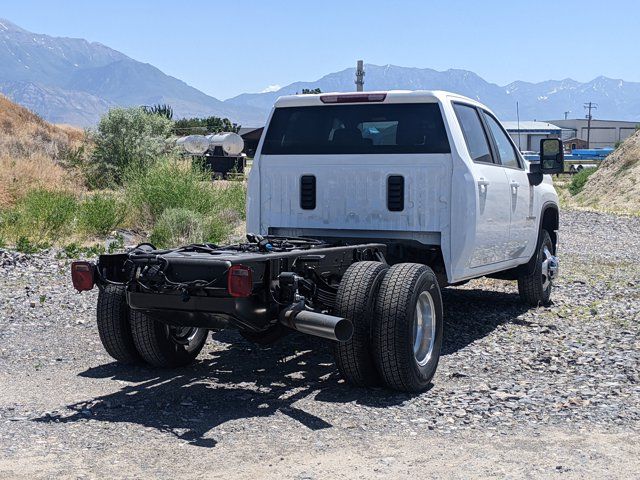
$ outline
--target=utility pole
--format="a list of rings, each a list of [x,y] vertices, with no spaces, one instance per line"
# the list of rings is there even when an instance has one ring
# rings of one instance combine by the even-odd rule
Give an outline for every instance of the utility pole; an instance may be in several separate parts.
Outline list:
[[[587,148],[590,148],[590,133],[592,116],[591,113],[592,109],[594,110],[598,108],[597,104],[590,102],[586,102],[588,103],[584,103],[584,107],[588,112],[587,117],[588,121],[587,130]]]
[[[356,81],[355,79],[356,88],[358,92],[362,92],[364,87],[364,77],[365,73],[364,71],[363,60],[358,60],[357,62],[356,75]]]
[[[521,135],[520,126],[519,107],[519,102],[516,102],[517,123],[518,135],[518,150],[521,151],[522,151],[521,146]]]
[[[570,113],[572,112],[570,111],[565,111],[564,114],[564,120],[567,120],[569,112]]]

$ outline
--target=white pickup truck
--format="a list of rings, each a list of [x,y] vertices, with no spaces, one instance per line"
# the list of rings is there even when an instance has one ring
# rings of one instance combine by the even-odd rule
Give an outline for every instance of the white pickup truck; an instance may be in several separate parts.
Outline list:
[[[278,98],[257,149],[248,181],[247,218],[247,243],[224,246],[202,244],[161,251],[146,243],[125,254],[101,255],[97,263],[75,262],[72,266],[73,283],[79,291],[99,286],[98,327],[103,345],[120,362],[144,361],[155,366],[174,367],[191,363],[205,343],[208,329],[235,328],[247,339],[262,343],[274,341],[290,329],[332,340],[337,367],[346,381],[360,386],[382,385],[402,391],[424,391],[437,369],[443,337],[442,287],[484,276],[517,281],[522,300],[532,306],[548,304],[558,268],[556,253],[559,218],[558,199],[548,174],[563,172],[563,146],[558,139],[541,140],[539,163],[525,161],[493,113],[475,100],[446,92],[394,91],[290,96]]]

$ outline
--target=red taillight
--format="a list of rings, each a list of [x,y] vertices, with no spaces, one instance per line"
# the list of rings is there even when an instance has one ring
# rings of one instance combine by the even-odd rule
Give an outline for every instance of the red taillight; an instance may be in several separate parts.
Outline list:
[[[249,267],[242,265],[234,265],[229,268],[228,275],[228,291],[231,296],[236,297],[246,297],[250,295],[253,288],[252,271]]]
[[[94,285],[94,266],[91,262],[81,261],[75,261],[77,262],[72,262],[71,267],[72,281],[74,288],[80,292],[91,290]]]
[[[380,102],[384,101],[386,97],[386,93],[371,93],[367,94],[349,94],[327,95],[320,96],[320,100],[324,103],[353,103],[376,102]]]

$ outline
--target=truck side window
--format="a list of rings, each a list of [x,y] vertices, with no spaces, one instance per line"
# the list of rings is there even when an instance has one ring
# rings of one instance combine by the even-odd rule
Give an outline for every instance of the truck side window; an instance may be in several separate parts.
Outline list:
[[[469,153],[474,162],[494,163],[490,148],[482,123],[477,110],[471,106],[455,103],[453,107],[463,132],[467,147]]]
[[[487,113],[483,113],[488,126],[494,139],[496,147],[498,151],[500,159],[500,163],[504,166],[514,168],[521,168],[518,158],[518,156],[513,146],[508,137],[497,120]]]

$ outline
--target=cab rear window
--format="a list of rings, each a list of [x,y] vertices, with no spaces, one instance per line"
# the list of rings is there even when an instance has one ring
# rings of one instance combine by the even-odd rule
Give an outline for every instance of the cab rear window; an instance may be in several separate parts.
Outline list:
[[[410,104],[340,105],[276,108],[268,128],[261,153],[270,155],[343,154],[444,153],[450,153],[450,148],[441,112],[438,104],[432,103]]]

